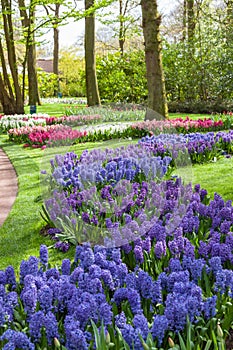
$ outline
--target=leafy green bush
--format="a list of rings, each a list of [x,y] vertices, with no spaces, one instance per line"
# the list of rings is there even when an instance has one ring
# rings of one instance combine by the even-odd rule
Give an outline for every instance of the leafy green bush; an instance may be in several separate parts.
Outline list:
[[[56,74],[44,72],[45,71],[38,71],[38,83],[40,96],[44,98],[53,96],[54,95],[54,91],[57,86],[58,78]]]
[[[146,100],[147,96],[147,90],[146,71],[144,59],[144,52],[142,51],[135,51],[122,55],[118,52],[113,54],[109,54],[107,57],[97,57],[97,72],[98,84],[101,98],[103,102],[131,102],[140,103]]]

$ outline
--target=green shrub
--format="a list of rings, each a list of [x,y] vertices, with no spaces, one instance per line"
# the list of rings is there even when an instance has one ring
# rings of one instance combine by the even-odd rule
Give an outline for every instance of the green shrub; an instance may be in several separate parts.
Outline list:
[[[122,56],[119,52],[103,57],[97,57],[97,74],[100,96],[103,103],[110,102],[129,102],[140,103],[146,100],[147,96],[147,90],[146,71],[144,59],[144,51],[132,51],[134,52],[127,53]]]
[[[58,78],[56,74],[44,72],[45,71],[38,71],[38,83],[40,96],[43,98],[50,97],[54,95],[54,90],[56,89],[58,81]]]

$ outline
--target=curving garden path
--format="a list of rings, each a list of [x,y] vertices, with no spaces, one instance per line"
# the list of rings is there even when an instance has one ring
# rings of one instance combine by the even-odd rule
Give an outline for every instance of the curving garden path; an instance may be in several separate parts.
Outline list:
[[[7,217],[9,213],[16,198],[18,191],[18,182],[16,173],[14,168],[12,164],[7,156],[4,151],[0,148],[0,226],[3,224]]]

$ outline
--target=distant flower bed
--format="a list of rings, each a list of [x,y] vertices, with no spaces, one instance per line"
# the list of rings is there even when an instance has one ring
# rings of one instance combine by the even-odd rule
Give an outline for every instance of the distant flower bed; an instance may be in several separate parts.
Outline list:
[[[160,121],[154,120],[150,121],[138,122],[132,125],[132,128],[137,132],[139,137],[146,136],[142,134],[146,131],[149,133],[158,133],[159,131],[165,133],[174,130],[178,133],[182,133],[184,134],[188,133],[197,132],[216,131],[225,129],[225,126],[222,120],[214,121],[211,119],[203,119],[193,120],[187,117],[186,119],[178,118],[179,119],[164,120]]]
[[[28,115],[14,115],[0,116],[0,131],[4,133],[8,132],[11,129],[18,129],[22,127],[30,127],[38,125],[41,126],[47,125],[62,124],[73,126],[76,126],[96,123],[101,120],[101,115],[81,115],[56,117],[43,114],[30,114]]]
[[[42,103],[55,104],[69,104],[74,105],[72,104],[84,105],[84,107],[87,103],[87,102],[86,98],[79,98],[65,97],[57,98],[53,97],[55,98],[43,98],[41,99]]]
[[[21,127],[30,127],[38,125],[42,125],[42,126],[46,125],[46,120],[50,118],[49,115],[41,114],[36,114],[32,115],[28,114],[30,115],[14,115],[0,116],[0,131],[4,133],[11,129],[18,129]]]
[[[67,125],[75,126],[82,125],[91,124],[100,122],[102,118],[101,117],[100,115],[95,114],[93,115],[72,115],[64,117],[63,123],[64,123]]]
[[[212,118],[213,121],[221,121],[223,122],[226,129],[232,129],[233,127],[233,112],[229,111],[226,111],[226,112],[218,114],[212,114],[211,118]]]

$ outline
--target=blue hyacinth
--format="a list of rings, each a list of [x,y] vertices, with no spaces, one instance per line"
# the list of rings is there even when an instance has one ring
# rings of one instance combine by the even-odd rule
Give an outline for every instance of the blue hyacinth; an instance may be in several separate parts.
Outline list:
[[[32,343],[25,333],[22,332],[9,329],[5,331],[0,338],[1,341],[7,340],[8,342],[3,346],[2,350],[14,350],[18,349],[27,350],[34,350],[35,348],[34,344]]]

